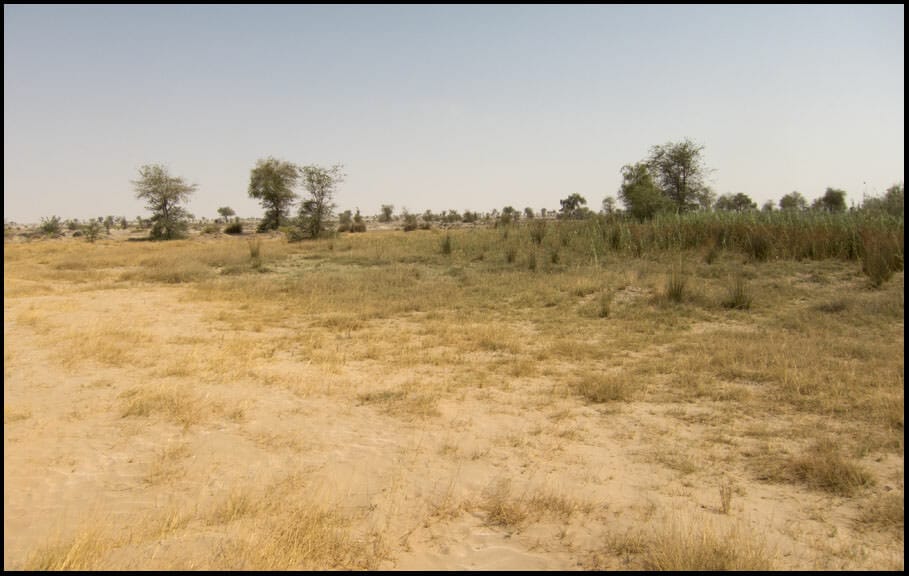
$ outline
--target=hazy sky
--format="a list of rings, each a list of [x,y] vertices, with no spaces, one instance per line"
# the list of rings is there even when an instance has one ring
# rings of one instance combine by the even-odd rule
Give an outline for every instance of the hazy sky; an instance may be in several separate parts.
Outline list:
[[[347,177],[335,198],[339,207],[376,215],[384,203],[414,211],[559,208],[559,200],[577,191],[597,210],[605,196],[617,196],[622,165],[645,159],[651,146],[689,138],[705,146],[704,155],[716,194],[743,192],[760,204],[798,189],[810,201],[830,186],[847,190],[847,202],[861,202],[863,193],[878,194],[904,178],[904,6],[466,6],[4,6],[4,215],[9,221],[36,222],[43,216],[75,217],[149,215],[131,186],[142,164],[159,163],[199,186],[187,208],[197,216],[216,217],[218,206],[230,205],[242,216],[260,216],[264,210],[246,192],[255,161],[270,155],[299,164],[344,164]]]

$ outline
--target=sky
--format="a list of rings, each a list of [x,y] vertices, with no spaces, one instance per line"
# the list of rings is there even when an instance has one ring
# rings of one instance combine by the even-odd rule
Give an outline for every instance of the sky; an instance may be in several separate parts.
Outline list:
[[[345,179],[334,196],[338,209],[377,215],[384,203],[416,213],[426,210],[558,209],[560,199],[579,192],[596,211],[606,196],[618,197],[622,166],[644,160],[653,146],[690,139],[701,145],[711,187],[718,195],[745,193],[760,205],[797,190],[810,201],[830,187],[844,189],[851,204],[904,180],[904,5],[715,6],[567,5],[48,6],[4,4],[4,217],[9,222],[32,223],[43,217],[150,216],[132,185],[142,165],[163,164],[171,173],[199,186],[186,207],[197,217],[217,218],[217,207],[230,206],[242,217],[260,217],[265,211],[248,193],[250,173],[257,160],[271,156],[301,165],[344,165]]]

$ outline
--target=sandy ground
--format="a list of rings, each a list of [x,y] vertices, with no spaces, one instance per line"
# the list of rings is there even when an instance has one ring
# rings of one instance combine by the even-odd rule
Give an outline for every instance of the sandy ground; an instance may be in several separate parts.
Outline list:
[[[234,490],[266,490],[291,474],[303,478],[300,499],[326,504],[351,518],[350,533],[377,541],[379,568],[410,570],[554,570],[642,568],[634,552],[634,535],[656,533],[677,522],[688,531],[708,526],[738,530],[748,541],[764,543],[777,569],[902,567],[902,542],[875,531],[856,539],[854,521],[859,512],[852,500],[793,485],[759,483],[737,465],[737,455],[761,442],[738,433],[764,424],[739,415],[731,419],[711,406],[628,403],[595,406],[555,390],[545,377],[531,377],[521,386],[466,386],[441,394],[428,406],[363,401],[365,394],[389,390],[409,379],[441,379],[421,366],[407,377],[386,371],[381,361],[342,361],[329,369],[283,355],[258,368],[259,384],[250,373],[197,379],[193,370],[181,371],[174,361],[202,362],[235,336],[230,326],[216,320],[220,304],[188,299],[186,287],[147,287],[81,291],[70,286],[4,301],[4,569],[20,568],[34,551],[95,526],[113,534],[139,534],[153,518],[180,510],[199,517]],[[234,527],[193,522],[159,537],[136,537],[106,557],[103,564],[117,569],[204,567]],[[187,391],[192,413],[190,425],[181,425],[163,412],[146,416],[123,416],[128,392],[153,388]],[[880,490],[901,489],[902,460],[894,456],[865,463],[882,478]],[[91,348],[79,359],[79,339],[114,328],[123,331],[123,341],[102,352]],[[522,505],[526,516],[512,524],[491,522],[490,505],[497,500]],[[731,509],[724,515],[718,490],[725,482],[734,487]],[[243,336],[261,341],[286,335],[267,328]],[[153,342],[161,358],[134,353]],[[705,443],[703,439],[719,435],[736,440]],[[275,378],[261,382],[266,369]]]

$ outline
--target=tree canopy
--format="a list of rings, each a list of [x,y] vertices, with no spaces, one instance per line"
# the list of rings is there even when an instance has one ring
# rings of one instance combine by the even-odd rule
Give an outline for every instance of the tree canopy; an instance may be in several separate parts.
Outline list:
[[[248,192],[250,197],[258,199],[265,210],[265,215],[259,227],[259,231],[276,230],[287,217],[287,212],[291,204],[296,197],[294,190],[299,174],[297,166],[289,162],[270,157],[266,159],[260,159],[251,172]]]
[[[181,237],[185,232],[187,225],[186,220],[188,215],[182,205],[197,188],[196,184],[187,184],[182,178],[171,176],[166,167],[156,164],[142,166],[139,171],[140,176],[138,180],[132,182],[136,191],[136,197],[146,201],[146,208],[152,212],[152,226],[151,237],[157,239],[168,240]]]

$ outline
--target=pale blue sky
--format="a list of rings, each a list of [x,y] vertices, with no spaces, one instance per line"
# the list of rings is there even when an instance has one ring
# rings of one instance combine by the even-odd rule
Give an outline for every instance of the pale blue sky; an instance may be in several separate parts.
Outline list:
[[[644,159],[651,146],[689,138],[702,144],[717,194],[744,192],[760,204],[796,190],[813,200],[829,186],[845,189],[852,203],[904,179],[904,6],[855,6],[465,6],[4,6],[4,216],[14,222],[37,222],[41,217],[148,216],[130,185],[142,164],[160,163],[199,186],[187,208],[197,216],[215,217],[218,206],[230,205],[242,216],[260,216],[263,209],[246,192],[255,160],[271,155],[299,164],[344,164],[348,177],[335,198],[339,207],[376,215],[383,203],[412,211],[456,209],[485,211],[506,206],[557,209],[560,199],[577,192],[596,210],[605,196],[618,194],[621,166]]]

